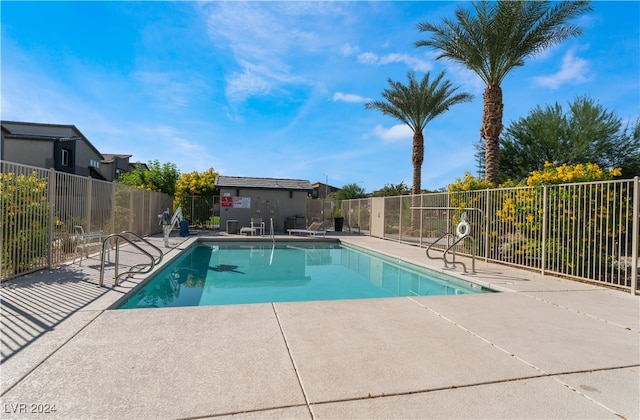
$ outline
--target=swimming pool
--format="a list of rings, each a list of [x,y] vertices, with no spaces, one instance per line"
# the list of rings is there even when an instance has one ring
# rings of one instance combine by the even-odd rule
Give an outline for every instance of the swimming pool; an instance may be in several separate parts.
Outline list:
[[[468,283],[379,255],[336,243],[285,242],[281,243],[257,242],[234,243],[212,242],[199,242],[186,250],[175,260],[115,305],[117,309],[220,305],[277,302],[374,298],[400,296],[416,296],[484,293],[493,291],[472,283]]]

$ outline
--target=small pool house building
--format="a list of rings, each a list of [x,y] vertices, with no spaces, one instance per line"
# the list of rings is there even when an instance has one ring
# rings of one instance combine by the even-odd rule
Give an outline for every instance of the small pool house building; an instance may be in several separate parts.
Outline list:
[[[220,176],[216,178],[215,184],[220,192],[220,228],[231,234],[240,233],[243,227],[249,228],[253,219],[254,225],[260,221],[264,223],[264,234],[270,234],[271,219],[273,221],[274,232],[283,232],[289,229],[306,227],[306,210],[308,198],[313,190],[311,184],[308,180],[273,178],[260,178],[225,176]]]

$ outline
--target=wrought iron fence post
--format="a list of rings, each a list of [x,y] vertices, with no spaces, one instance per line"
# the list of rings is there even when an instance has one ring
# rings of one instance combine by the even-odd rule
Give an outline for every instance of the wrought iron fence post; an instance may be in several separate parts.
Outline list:
[[[48,219],[49,217],[47,256],[47,266],[50,268],[53,264],[54,235],[55,211],[55,188],[56,190],[55,181],[55,172],[53,168],[50,168],[48,174],[48,196],[49,210]]]
[[[134,204],[134,188],[130,186],[129,191],[129,209],[128,207],[129,219],[128,217],[129,223],[128,230],[133,232],[133,222],[134,216],[133,212]]]
[[[450,210],[446,210],[447,217],[446,220],[445,232],[451,232],[452,227],[451,224]],[[447,199],[446,206],[447,208],[451,207],[451,192],[447,192]]]
[[[195,199],[195,196],[191,196],[191,217],[190,222],[193,223],[194,223],[195,218],[194,217]]]
[[[542,251],[541,260],[541,274],[545,275],[546,270],[547,258],[547,251],[546,253],[547,245],[547,233],[548,211],[548,186],[544,184],[543,189],[543,217],[542,222],[541,253]]]
[[[399,201],[399,207],[398,205],[399,210],[398,215],[398,241],[402,243],[402,207],[403,201],[402,196],[400,196]],[[412,202],[413,202],[415,198],[413,195],[411,198]],[[412,213],[412,217],[413,219],[413,215]]]
[[[490,228],[491,230],[490,221],[494,218],[490,216],[490,201],[491,193],[490,189],[486,189],[485,212],[484,222],[485,228],[484,243],[485,241],[484,248],[484,257],[486,263],[488,261],[490,246]]]
[[[424,219],[422,207],[424,207],[424,194],[421,194],[420,197],[420,205],[419,203],[421,210],[420,210],[419,237],[419,246],[422,247],[423,226],[423,219]]]
[[[92,204],[92,178],[88,176],[87,181],[86,189],[85,214],[86,223],[85,232],[92,232],[91,224]]]
[[[632,259],[631,264],[632,268],[631,275],[631,292],[634,296],[638,289],[638,275],[639,259],[638,252],[639,254],[640,228],[640,208],[639,210],[640,202],[640,179],[637,175],[633,180],[634,187],[633,202],[632,247]]]
[[[116,195],[116,183],[112,183],[111,188],[112,189],[111,194],[111,204],[110,227],[110,232],[108,233],[115,233],[116,225],[116,212],[117,208]]]

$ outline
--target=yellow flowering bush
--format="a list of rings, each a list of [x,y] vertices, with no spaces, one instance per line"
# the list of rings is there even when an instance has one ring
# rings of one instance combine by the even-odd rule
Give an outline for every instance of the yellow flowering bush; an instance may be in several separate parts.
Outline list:
[[[470,172],[466,171],[464,177],[461,179],[456,177],[455,181],[448,186],[448,191],[451,192],[471,191],[492,188],[494,188],[494,184],[483,179],[473,176]]]
[[[198,195],[201,196],[213,196],[216,189],[214,183],[219,174],[212,168],[209,168],[207,171],[201,172],[193,171],[189,173],[182,174],[176,182],[176,191],[174,204],[178,207],[182,202],[185,197]]]
[[[183,214],[193,215],[193,219],[198,219],[202,218],[204,214],[211,216],[213,207],[214,197],[216,193],[215,180],[219,175],[213,168],[210,168],[203,172],[194,171],[189,173],[182,174],[176,182],[176,190],[174,198],[174,208],[181,206],[183,210]],[[189,220],[193,224],[208,224],[207,220]],[[188,199],[193,196],[199,196],[198,200]]]
[[[548,256],[547,263],[556,264],[547,268],[569,274],[576,274],[576,259],[585,255],[596,255],[607,251],[597,248],[593,241],[585,241],[582,236],[587,232],[614,237],[624,233],[624,223],[612,224],[607,212],[619,204],[620,193],[607,189],[606,184],[597,184],[586,188],[577,183],[612,180],[621,174],[620,169],[604,170],[596,164],[559,165],[547,162],[542,170],[532,172],[525,182],[517,184],[511,181],[501,184],[498,190],[484,191],[492,185],[467,173],[449,186],[450,202],[461,211],[465,208],[489,209],[488,222],[488,251],[497,258],[530,265],[539,264],[544,252]],[[542,249],[542,229],[546,219],[547,223],[546,248]],[[547,212],[545,219],[543,203],[546,186]]]
[[[2,202],[0,220],[3,232],[14,232],[10,240],[3,240],[1,247],[3,267],[7,274],[17,274],[41,265],[42,259],[46,257],[47,250],[49,211],[47,184],[47,179],[39,176],[34,170],[30,175],[7,173],[0,173],[0,202]]]
[[[570,183],[587,182],[611,180],[615,177],[621,175],[621,169],[617,168],[608,170],[604,170],[594,163],[570,165],[564,164],[558,166],[554,163],[546,162],[542,171],[533,171],[530,176],[526,179],[526,185],[531,186]]]
[[[558,165],[547,162],[541,171],[533,171],[526,181],[526,187],[517,188],[511,198],[505,200],[497,215],[506,227],[506,231],[515,232],[518,240],[506,239],[511,244],[514,257],[522,254],[522,258],[540,258],[544,252],[548,257],[548,268],[557,271],[577,276],[577,266],[575,261],[585,255],[596,255],[606,253],[606,249],[599,249],[595,242],[583,240],[586,232],[614,237],[622,233],[623,224],[618,224],[603,231],[598,231],[597,226],[608,226],[610,221],[607,212],[618,204],[617,193],[609,190],[605,184],[595,184],[587,188],[577,183],[607,181],[621,174],[620,169],[604,170],[596,164]],[[545,217],[542,204],[545,192],[541,186],[546,186],[547,204],[547,228],[546,249],[542,250],[542,240],[541,231]]]

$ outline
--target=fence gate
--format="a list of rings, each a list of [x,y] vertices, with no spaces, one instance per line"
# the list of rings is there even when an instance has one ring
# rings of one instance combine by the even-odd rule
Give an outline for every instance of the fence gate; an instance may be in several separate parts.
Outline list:
[[[180,204],[183,211],[183,217],[188,221],[190,225],[210,229],[214,229],[219,228],[219,197],[213,196],[188,196],[183,199]]]

